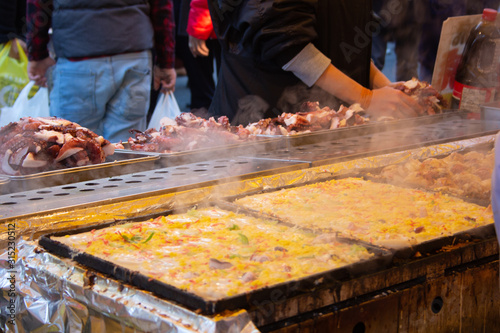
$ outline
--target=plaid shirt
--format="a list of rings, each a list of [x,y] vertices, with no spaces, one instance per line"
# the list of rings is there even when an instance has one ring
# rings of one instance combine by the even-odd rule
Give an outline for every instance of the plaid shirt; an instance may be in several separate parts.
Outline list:
[[[174,68],[175,56],[174,52],[175,44],[173,6],[173,0],[150,0],[151,11],[150,16],[154,31],[154,39],[156,55],[156,63],[162,68]],[[49,29],[52,24],[53,0],[27,0],[27,18],[26,16],[28,30],[27,35],[28,56],[30,60],[39,61],[48,57]],[[82,61],[82,58],[77,59]]]

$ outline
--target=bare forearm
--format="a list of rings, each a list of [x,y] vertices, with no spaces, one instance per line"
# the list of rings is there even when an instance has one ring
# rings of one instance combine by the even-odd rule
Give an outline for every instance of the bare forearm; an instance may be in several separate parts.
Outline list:
[[[319,87],[347,103],[351,104],[359,102],[367,89],[362,86],[358,83],[330,64],[325,71],[316,82],[315,85]]]
[[[372,89],[376,89],[381,88],[387,86],[391,84],[391,81],[377,68],[373,62],[371,62],[370,71],[370,88]]]
[[[358,103],[370,114],[377,118],[381,116],[389,116],[398,118],[409,117],[417,116],[418,103],[404,93],[389,86],[385,85],[380,88],[371,90],[362,86],[347,76],[339,70],[330,64],[324,72],[316,82],[315,85],[335,96],[348,104]],[[384,84],[386,81],[381,77],[374,77],[374,84]]]

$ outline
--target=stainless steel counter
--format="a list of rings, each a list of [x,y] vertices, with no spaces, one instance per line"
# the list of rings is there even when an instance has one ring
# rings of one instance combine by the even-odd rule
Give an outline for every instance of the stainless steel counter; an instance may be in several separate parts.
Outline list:
[[[126,200],[158,194],[184,191],[194,187],[200,188],[233,181],[303,169],[308,167],[308,164],[295,161],[282,161],[236,157],[237,158],[218,159],[195,163],[138,172],[102,178],[21,192],[17,192],[0,196],[0,220],[34,214],[42,214],[46,212],[61,209],[67,210],[72,208],[86,206],[95,206],[100,204]]]
[[[498,306],[498,244],[495,237],[457,247],[441,254],[396,264],[393,268],[353,279],[334,287],[289,299],[277,294],[249,311],[226,314],[212,318],[202,316],[103,276],[95,274],[70,262],[36,250],[36,245],[17,243],[23,250],[15,265],[18,292],[17,307],[23,310],[22,323],[38,328],[72,327],[78,332],[91,327],[93,332],[115,329],[127,332],[155,331],[160,332],[228,332],[232,330],[254,332],[259,330],[284,332],[337,327],[343,332],[351,332],[361,327],[397,332],[411,331],[413,321],[408,319],[418,315],[418,329],[429,330],[438,327],[442,332],[459,327],[465,328],[478,327],[485,332],[499,322],[495,310]],[[385,132],[360,133],[325,141],[319,135],[291,138],[286,145],[272,155],[260,153],[256,156],[222,158],[188,164],[160,168],[63,185],[0,195],[0,243],[5,244],[10,226],[15,225],[17,236],[37,238],[40,234],[164,211],[177,206],[195,204],[215,198],[248,193],[256,190],[315,181],[366,167],[378,167],[412,158],[423,158],[494,142],[494,135],[500,128],[497,122],[457,118],[415,127],[392,128]],[[2,291],[1,306],[7,304],[6,291],[9,287],[7,252],[0,253],[1,287]],[[339,157],[339,152],[348,152]],[[399,326],[391,324],[396,320]]]

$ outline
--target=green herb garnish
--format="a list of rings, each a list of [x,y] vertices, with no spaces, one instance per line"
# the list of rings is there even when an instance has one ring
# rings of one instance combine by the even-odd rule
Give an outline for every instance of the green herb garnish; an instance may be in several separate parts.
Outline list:
[[[131,242],[129,237],[120,233],[120,236],[127,242]]]
[[[240,233],[238,233],[239,237],[240,237],[240,241],[245,245],[248,245],[249,244],[249,240],[244,234]]]
[[[126,236],[126,235],[120,233],[120,235],[125,241],[130,243],[134,243],[142,238],[138,237],[140,236],[135,235],[131,237]]]
[[[151,232],[147,239],[141,243],[146,243],[151,240],[154,234],[155,234],[154,230],[153,232]]]

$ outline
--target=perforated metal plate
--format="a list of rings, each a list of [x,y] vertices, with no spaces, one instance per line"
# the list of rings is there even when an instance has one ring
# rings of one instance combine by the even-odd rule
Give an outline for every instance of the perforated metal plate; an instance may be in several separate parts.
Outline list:
[[[235,179],[242,179],[270,174],[296,170],[307,168],[308,164],[296,162],[264,160],[241,157],[241,158],[215,160],[140,172],[58,186],[48,187],[42,189],[13,193],[0,196],[0,220],[10,217],[43,212],[65,207],[71,207],[85,205],[98,202],[108,202],[125,197],[143,196],[156,192],[166,192],[177,191],[191,187],[199,187]]]

